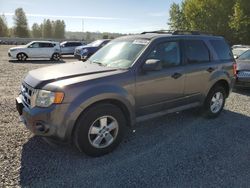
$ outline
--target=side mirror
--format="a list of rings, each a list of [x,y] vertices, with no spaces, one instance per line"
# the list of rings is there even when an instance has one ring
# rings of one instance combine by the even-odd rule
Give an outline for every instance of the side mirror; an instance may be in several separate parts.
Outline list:
[[[161,61],[157,59],[148,59],[145,63],[142,68],[144,71],[158,71],[162,69]]]
[[[235,55],[234,54],[234,58],[236,59],[240,56]]]

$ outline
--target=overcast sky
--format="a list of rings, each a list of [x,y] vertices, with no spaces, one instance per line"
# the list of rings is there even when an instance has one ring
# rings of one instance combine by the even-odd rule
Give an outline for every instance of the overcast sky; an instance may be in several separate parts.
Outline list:
[[[31,27],[34,22],[41,23],[44,18],[57,19],[62,19],[66,22],[66,31],[82,31],[82,20],[84,20],[84,31],[116,32],[123,33],[135,33],[149,30],[166,29],[169,16],[168,13],[170,5],[174,2],[178,3],[182,0],[67,0],[69,1],[63,0],[0,0],[0,13],[5,15],[9,26],[13,26],[13,14],[16,8],[22,7],[27,15],[29,27]]]

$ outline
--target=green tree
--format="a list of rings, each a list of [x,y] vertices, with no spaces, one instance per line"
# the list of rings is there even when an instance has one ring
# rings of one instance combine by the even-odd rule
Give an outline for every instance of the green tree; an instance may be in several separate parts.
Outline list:
[[[41,26],[40,26],[36,23],[35,22],[32,26],[32,32],[31,30],[32,34],[32,37],[37,38],[41,38],[42,36],[42,30]]]
[[[63,20],[56,20],[53,25],[54,38],[61,39],[65,38],[65,24]]]
[[[45,19],[43,23],[42,32],[42,36],[45,38],[52,38],[53,36],[52,24],[50,20],[51,19]]]
[[[233,31],[233,37],[234,41],[239,43],[246,44],[250,44],[250,34],[249,36],[250,30],[250,15],[249,10],[245,10],[244,7],[247,6],[249,7],[250,5],[249,1],[245,1],[237,0],[233,8],[233,14],[230,18],[230,22],[229,25],[230,27]]]
[[[183,14],[183,9],[179,4],[173,3],[170,8],[169,15],[170,15],[170,19],[168,25],[169,25],[171,30],[185,30],[187,29],[187,25],[184,13]],[[184,6],[183,2],[182,5],[183,6]]]
[[[29,37],[29,33],[27,19],[25,13],[22,8],[19,8],[15,10],[15,14],[13,18],[14,20],[14,26],[13,31],[14,29],[14,35],[18,37]]]
[[[9,33],[8,30],[7,22],[5,17],[6,16],[2,15],[0,17],[0,36],[3,37],[7,37]]]

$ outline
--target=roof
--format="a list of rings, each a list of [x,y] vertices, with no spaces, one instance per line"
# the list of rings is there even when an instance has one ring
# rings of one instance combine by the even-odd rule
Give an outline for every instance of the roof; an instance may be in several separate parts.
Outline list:
[[[60,42],[52,41],[31,41],[33,42],[46,43],[58,43]]]

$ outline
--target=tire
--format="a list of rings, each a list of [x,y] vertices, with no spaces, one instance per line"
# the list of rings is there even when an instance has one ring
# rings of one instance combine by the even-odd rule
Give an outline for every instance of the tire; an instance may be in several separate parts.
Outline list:
[[[210,118],[214,118],[218,117],[221,112],[223,109],[225,104],[226,96],[226,92],[224,87],[220,86],[214,86],[209,92],[206,98],[204,105],[204,113],[205,117]]]
[[[106,103],[102,103],[104,104],[99,104],[92,107],[82,114],[77,121],[76,126],[74,133],[74,142],[76,146],[80,151],[85,153],[90,156],[95,157],[101,156],[106,154],[114,150],[119,144],[122,140],[126,123],[126,120],[123,113],[120,108],[114,105]]]
[[[58,61],[60,60],[60,54],[58,53],[54,53],[51,58],[51,60]]]
[[[18,53],[16,57],[17,57],[18,61],[27,61],[25,60],[29,57],[24,53]]]

